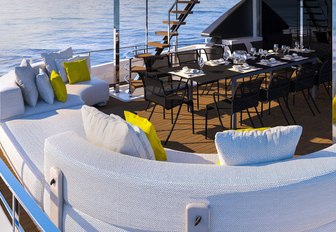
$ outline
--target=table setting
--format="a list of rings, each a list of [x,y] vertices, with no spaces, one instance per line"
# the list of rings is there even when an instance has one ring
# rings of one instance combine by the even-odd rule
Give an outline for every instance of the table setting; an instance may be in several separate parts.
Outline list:
[[[206,74],[202,71],[204,70],[195,69],[192,69],[186,66],[184,66],[181,70],[171,71],[168,73],[170,74],[178,76],[185,78],[192,78],[202,76]]]
[[[303,60],[308,59],[308,57],[304,57],[299,55],[296,53],[291,53],[293,54],[288,54],[284,55],[281,59],[291,61],[299,61]]]
[[[230,68],[228,70],[241,73],[246,73],[256,71],[262,69],[254,66],[252,66],[246,63],[244,63],[240,65],[238,64],[234,65]]]
[[[288,62],[283,62],[279,60],[274,59],[276,58],[271,58],[269,59],[261,59],[260,62],[257,63],[257,64],[265,66],[273,67],[285,64]]]

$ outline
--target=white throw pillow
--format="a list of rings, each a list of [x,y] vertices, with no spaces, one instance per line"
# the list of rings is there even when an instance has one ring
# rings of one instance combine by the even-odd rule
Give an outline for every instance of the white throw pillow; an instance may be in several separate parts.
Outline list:
[[[22,91],[23,97],[26,103],[31,106],[36,106],[38,98],[38,91],[35,82],[35,73],[29,62],[27,60],[23,60],[20,67],[15,67],[16,82]]]
[[[72,57],[73,55],[73,51],[71,47],[68,48],[57,52],[43,53],[41,55],[45,63],[48,74],[49,74],[49,76],[53,69],[54,70],[57,72],[58,72],[57,66],[55,62],[56,59],[68,59]]]
[[[67,83],[68,82],[68,78],[64,67],[64,62],[71,62],[79,60],[86,59],[87,64],[89,69],[90,74],[91,73],[90,58],[89,56],[77,56],[67,59],[55,59],[56,67],[57,65],[58,72],[61,77],[63,81],[63,82]]]
[[[148,149],[143,146],[143,141],[138,137],[144,138],[146,135],[139,128],[137,132],[132,125],[129,124],[123,119],[116,115],[107,115],[93,107],[88,106],[84,105],[81,109],[83,123],[87,139],[91,142],[99,146],[101,146],[113,151],[132,156],[142,158],[148,159],[150,158],[154,159],[154,153],[151,158],[148,153]],[[137,134],[140,133],[140,136]]]
[[[45,102],[49,104],[53,104],[54,102],[54,92],[51,85],[49,77],[41,68],[39,70],[39,74],[36,75],[36,85],[40,96]]]
[[[295,152],[299,140],[302,133],[302,127],[294,125],[295,126],[281,126],[272,128],[262,131],[255,130],[251,131],[240,131],[230,130],[217,133],[215,137],[215,143],[218,153],[221,166],[222,165],[231,166],[255,164],[276,161],[284,159],[292,158]]]

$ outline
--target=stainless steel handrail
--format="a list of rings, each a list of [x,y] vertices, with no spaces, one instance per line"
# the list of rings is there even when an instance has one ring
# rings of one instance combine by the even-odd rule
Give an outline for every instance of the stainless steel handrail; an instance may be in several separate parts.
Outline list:
[[[42,231],[51,232],[56,232],[60,231],[51,221],[45,213],[41,209],[29,194],[25,190],[21,184],[11,172],[4,162],[0,158],[0,175],[3,180],[13,195],[13,206],[15,206],[17,201],[22,206],[33,221]],[[15,226],[18,230],[23,231],[23,229],[19,223],[19,221],[16,215],[15,208],[11,209],[10,208],[5,199],[1,194],[1,200],[4,204],[7,211],[12,217],[13,223],[14,221],[13,227],[13,231],[15,231]]]

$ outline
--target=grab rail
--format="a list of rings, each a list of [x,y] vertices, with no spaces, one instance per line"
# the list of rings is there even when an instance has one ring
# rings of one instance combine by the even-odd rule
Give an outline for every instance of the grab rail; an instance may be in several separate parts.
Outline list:
[[[0,199],[4,205],[7,212],[12,217],[12,221],[13,231],[19,230],[20,231],[24,231],[22,227],[19,222],[18,207],[18,203],[22,206],[33,221],[36,226],[38,226],[41,231],[52,232],[56,232],[60,231],[51,221],[45,213],[41,209],[28,193],[25,190],[21,184],[11,172],[2,159],[0,159],[0,175],[2,179],[8,187],[11,192],[13,196],[13,206],[11,209],[10,207],[2,194],[0,192]]]

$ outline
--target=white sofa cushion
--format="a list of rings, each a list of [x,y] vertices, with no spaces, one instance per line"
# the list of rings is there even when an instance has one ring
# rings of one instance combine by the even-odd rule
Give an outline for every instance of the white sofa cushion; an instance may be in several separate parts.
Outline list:
[[[109,97],[109,85],[106,81],[102,80],[99,79],[93,76],[91,76],[91,80],[77,83],[75,84],[66,84],[67,91],[68,95],[75,95],[80,96],[83,101],[88,105],[94,105],[100,103],[104,103],[108,101]]]
[[[27,60],[23,60],[20,67],[15,67],[16,82],[22,91],[23,97],[26,103],[31,106],[35,106],[37,102],[38,98],[38,92],[35,81],[35,73],[29,62]]]
[[[54,70],[58,72],[57,66],[55,60],[58,59],[68,59],[72,57],[73,55],[73,51],[71,47],[68,48],[57,52],[43,53],[42,52],[41,56],[44,60],[49,76],[53,69]]]
[[[20,87],[16,84],[16,77],[14,69],[0,78],[0,121],[16,116],[23,114],[25,110],[24,100],[22,94]]]
[[[130,125],[123,119],[116,115],[107,115],[93,107],[91,107],[84,105],[81,110],[82,114],[83,124],[85,131],[87,139],[94,144],[104,147],[112,151],[118,152],[124,154],[141,158],[150,159],[154,159],[154,154],[148,154],[148,147],[150,147],[149,141],[147,139],[148,146],[143,146],[145,139],[146,135],[140,129],[134,130],[135,127]],[[139,133],[144,135],[138,135]]]
[[[56,67],[57,65],[58,72],[62,79],[65,83],[69,82],[66,71],[65,70],[64,66],[64,62],[71,62],[79,60],[86,59],[86,60],[89,70],[90,73],[91,71],[90,57],[88,56],[77,56],[67,59],[55,59]]]
[[[38,75],[36,75],[36,85],[40,96],[45,102],[49,104],[53,104],[54,102],[54,94],[50,81],[49,77],[41,68]]]
[[[220,164],[228,166],[245,165],[276,161],[284,159],[292,158],[294,154],[302,132],[302,126],[281,126],[272,128],[262,131],[255,130],[249,131],[240,131],[230,130],[217,133],[215,137],[215,142],[219,157]]]

